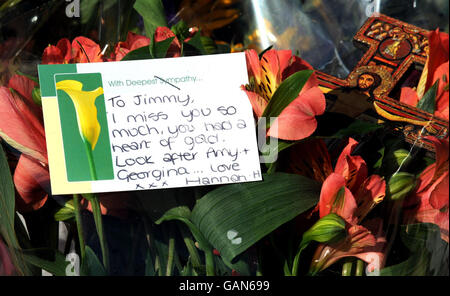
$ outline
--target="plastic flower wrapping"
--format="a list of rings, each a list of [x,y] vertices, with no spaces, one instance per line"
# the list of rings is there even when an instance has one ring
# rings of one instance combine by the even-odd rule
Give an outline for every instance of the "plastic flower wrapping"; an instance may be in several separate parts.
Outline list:
[[[201,276],[205,275],[366,276],[448,275],[449,235],[449,81],[448,0],[403,1],[259,0],[151,0],[121,1],[3,0],[0,6],[0,275],[74,275]],[[264,130],[265,141],[277,139],[276,161],[261,163],[264,181],[239,184],[96,194],[52,195],[37,64],[106,63],[116,61],[222,54],[245,51],[249,83],[240,87],[252,105],[256,127]],[[372,15],[377,13],[426,30],[427,41],[417,39],[418,34],[406,30],[399,32],[384,23],[372,23],[366,36],[378,41],[390,35],[392,42],[380,44],[380,54],[387,62],[401,55],[406,42],[412,52],[423,52],[423,65],[411,66],[386,94],[406,110],[431,116],[427,119],[408,116],[381,100],[386,73],[367,62],[360,72],[354,70],[369,46],[355,47],[354,37]],[[94,150],[99,136],[99,128],[94,101],[104,90],[83,91],[80,82],[67,80],[58,83],[56,88],[70,95],[76,110],[79,132],[89,154]],[[351,83],[332,90],[324,81],[344,81],[347,76]],[[443,122],[441,131],[433,124]],[[269,125],[263,119],[276,118]],[[367,121],[362,114],[376,119]]]

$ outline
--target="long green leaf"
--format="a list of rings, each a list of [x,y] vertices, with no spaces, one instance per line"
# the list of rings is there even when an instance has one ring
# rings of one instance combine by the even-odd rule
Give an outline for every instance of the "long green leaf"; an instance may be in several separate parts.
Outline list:
[[[30,249],[28,250],[23,250],[23,256],[25,260],[31,264],[40,268],[56,276],[66,276],[66,268],[69,263],[63,254],[56,250],[50,249]]]
[[[150,47],[148,46],[144,46],[130,52],[125,56],[123,58],[121,61],[127,61],[136,60],[149,59],[153,58],[153,57],[150,51]]]
[[[203,55],[207,54],[207,52],[202,41],[201,34],[199,30],[188,42],[184,43],[187,44],[193,47],[199,54]],[[193,55],[192,53],[188,55]]]
[[[221,254],[224,260],[231,262],[239,255],[262,238],[283,224],[311,208],[317,203],[321,186],[315,181],[298,175],[279,173],[269,175],[264,175],[264,181],[229,185],[221,187],[207,194],[197,202],[192,212],[191,219],[205,237]]]
[[[0,143],[0,233],[9,248],[13,262],[17,270],[20,275],[25,275],[29,273],[29,271],[19,252],[20,248],[15,232],[14,226],[15,214],[15,190],[6,156]]]
[[[280,114],[290,103],[296,99],[306,83],[313,73],[313,70],[304,70],[296,73],[292,75],[283,81],[277,89],[273,95],[266,108],[262,116],[268,118],[267,122],[270,122],[269,117],[278,117]]]
[[[93,250],[88,246],[86,246],[86,257],[84,262],[82,262],[82,267],[81,269],[82,275],[89,276],[106,276],[107,272],[97,256]]]
[[[153,53],[155,58],[165,58],[167,54],[169,48],[172,42],[175,38],[176,37],[171,37],[159,42],[153,42]]]
[[[153,40],[154,33],[157,27],[162,26],[167,26],[167,22],[163,5],[161,0],[136,0],[134,7],[137,12],[141,15],[144,21],[144,24],[147,36],[152,40]]]

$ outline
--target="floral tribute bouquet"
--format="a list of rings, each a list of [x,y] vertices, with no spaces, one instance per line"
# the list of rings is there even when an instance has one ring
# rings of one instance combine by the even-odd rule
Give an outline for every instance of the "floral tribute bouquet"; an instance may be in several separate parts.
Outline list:
[[[262,165],[264,181],[240,184],[148,191],[60,196],[51,196],[45,136],[37,72],[20,69],[16,56],[7,53],[9,48],[20,41],[0,39],[1,70],[0,113],[0,275],[41,275],[43,270],[54,275],[187,275],[312,275],[448,275],[449,209],[449,138],[428,137],[435,147],[434,155],[390,133],[384,125],[342,118],[326,110],[327,104],[312,66],[290,50],[254,50],[252,45],[221,41],[218,31],[240,17],[235,1],[181,1],[180,6],[156,0],[138,0],[123,8],[127,21],[119,19],[121,39],[113,41],[96,29],[79,36],[56,39],[42,47],[28,42],[26,46],[39,49],[37,64],[89,63],[188,56],[192,55],[226,53],[245,50],[250,84],[241,86],[252,105],[257,125],[266,132],[267,142],[277,137],[276,161]],[[434,102],[436,115],[448,119],[449,100],[448,34],[437,30],[430,33],[429,57],[418,87],[401,89],[401,102],[419,107]],[[91,1],[82,7],[86,25],[104,1]],[[420,103],[426,96],[427,104]]]

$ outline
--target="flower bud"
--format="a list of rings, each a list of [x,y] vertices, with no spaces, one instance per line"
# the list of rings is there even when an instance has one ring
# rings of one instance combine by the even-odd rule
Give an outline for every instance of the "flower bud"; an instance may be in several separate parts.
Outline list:
[[[315,223],[309,230],[304,233],[302,241],[302,245],[306,244],[312,241],[316,241],[322,243],[331,243],[339,241],[346,237],[345,220],[335,213],[332,213],[325,216]]]
[[[391,200],[400,200],[407,196],[416,186],[416,176],[405,172],[398,172],[391,176],[388,185],[388,194]]]

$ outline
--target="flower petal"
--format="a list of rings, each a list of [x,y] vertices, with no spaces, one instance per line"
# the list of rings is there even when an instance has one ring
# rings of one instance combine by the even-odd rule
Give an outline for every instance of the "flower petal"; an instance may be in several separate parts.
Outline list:
[[[255,79],[255,83],[258,84],[262,83],[261,82],[261,67],[259,57],[256,51],[252,49],[250,50],[246,50],[245,53],[247,65],[248,73],[250,79]]]
[[[334,213],[340,216],[349,223],[353,225],[357,223],[356,215],[355,217],[354,214],[357,208],[356,202],[353,196],[349,190],[345,186],[345,180],[340,174],[332,173],[323,183],[320,195],[320,199],[318,204],[319,210],[319,214],[321,218],[331,213]]]
[[[448,212],[449,202],[449,173],[448,171],[444,173],[444,175],[440,178],[441,179],[436,181],[437,185],[436,186],[432,191],[430,195],[430,205],[434,208],[438,210],[443,210]]]
[[[401,102],[415,107],[417,104],[419,100],[418,93],[417,95],[416,91],[411,88],[407,87],[403,87],[401,90],[400,101]]]
[[[14,173],[14,183],[20,197],[17,201],[17,206],[20,212],[26,212],[39,209],[44,205],[47,199],[50,188],[50,179],[48,169],[43,166],[35,160],[30,158],[25,155],[21,155]]]
[[[155,31],[154,38],[155,42],[160,42],[165,40],[169,38],[175,37],[171,44],[170,44],[166,57],[180,57],[181,55],[181,45],[177,37],[176,36],[169,28],[165,27],[158,27]]]
[[[359,221],[360,221],[378,204],[383,201],[386,193],[386,183],[379,175],[373,175],[366,179],[358,191],[355,196],[356,201],[358,208],[355,215],[357,216]]]
[[[449,61],[449,36],[446,32],[441,32],[437,29],[431,32],[428,38],[429,40],[429,52],[428,65],[427,69],[428,73],[427,83],[426,84],[425,89],[429,89],[433,83],[433,77],[436,70],[441,65]]]
[[[8,88],[0,87],[0,136],[9,144],[18,150],[28,155],[45,164],[48,163],[47,158],[46,146],[43,126],[39,119],[35,115],[27,102],[22,100],[16,95],[12,94]]]
[[[246,90],[245,86],[241,86],[241,89],[244,90],[248,97],[252,106],[254,112],[257,117],[261,117],[268,103],[260,96],[256,93]]]
[[[290,104],[285,108],[274,122],[269,130],[268,135],[274,137],[286,140],[298,140],[306,138],[313,134],[317,127],[317,122],[315,116],[320,115],[324,113],[326,104],[324,95],[318,87],[310,89],[306,92],[300,95]]]
[[[449,63],[448,61],[438,67],[434,73],[433,78],[433,82],[434,84],[438,79],[439,81],[437,93],[436,100],[436,110],[440,116],[447,120],[449,119],[449,115],[448,111],[449,105]]]
[[[364,160],[359,156],[353,156],[351,155],[354,150],[358,144],[358,142],[351,138],[349,138],[347,146],[343,150],[339,157],[335,167],[335,172],[340,174],[346,178],[347,186],[352,192],[356,192],[367,177],[368,175],[368,171],[367,166]]]
[[[101,49],[99,45],[90,39],[82,36],[79,36],[72,41],[72,55],[75,63],[101,62],[103,61],[101,53]]]
[[[69,40],[65,38],[64,38],[60,40],[59,40],[56,46],[52,45],[50,45],[44,50],[42,58],[42,64],[61,64],[68,63],[71,61],[72,57],[72,51],[71,49],[72,47]]]

